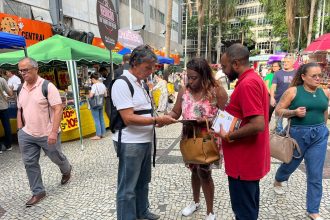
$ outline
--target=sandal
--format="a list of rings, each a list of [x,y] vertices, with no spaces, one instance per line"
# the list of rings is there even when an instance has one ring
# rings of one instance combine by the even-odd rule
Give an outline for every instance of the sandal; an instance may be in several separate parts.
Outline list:
[[[94,137],[89,138],[92,140],[100,140],[102,138],[98,136],[94,136]]]

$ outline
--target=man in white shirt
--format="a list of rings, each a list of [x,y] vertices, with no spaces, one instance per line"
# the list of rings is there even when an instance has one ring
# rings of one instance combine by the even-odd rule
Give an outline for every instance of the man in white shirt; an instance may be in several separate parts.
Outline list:
[[[13,90],[13,91],[17,91],[17,89],[21,83],[21,79],[14,74],[13,73],[12,71],[8,70],[7,72],[6,70],[6,75],[8,78],[7,83],[8,81],[8,86],[14,89]]]
[[[150,212],[148,195],[149,189],[149,183],[151,180],[151,148],[153,140],[153,133],[155,125],[161,126],[173,123],[176,120],[167,115],[163,116],[152,116],[152,106],[150,98],[143,85],[143,80],[149,77],[154,71],[157,58],[150,47],[146,45],[141,45],[133,50],[129,62],[130,68],[124,71],[122,76],[115,81],[111,90],[111,98],[114,106],[119,112],[125,127],[120,129],[114,129],[113,141],[119,158],[117,195],[117,220],[131,220],[142,219],[155,220],[160,218],[160,216]],[[130,92],[130,84],[134,92]]]

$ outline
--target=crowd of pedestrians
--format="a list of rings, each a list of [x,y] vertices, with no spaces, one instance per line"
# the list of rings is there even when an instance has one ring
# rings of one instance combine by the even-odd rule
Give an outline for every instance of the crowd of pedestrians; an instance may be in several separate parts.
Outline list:
[[[106,112],[109,118],[117,112],[118,119],[111,127],[113,144],[119,159],[116,204],[118,220],[157,219],[162,217],[150,210],[149,191],[149,184],[151,180],[152,158],[155,154],[156,141],[155,127],[160,127],[184,121],[195,120],[196,124],[183,123],[182,137],[205,137],[210,134],[214,137],[222,159],[212,164],[186,164],[191,176],[192,200],[187,207],[182,208],[182,216],[190,216],[201,207],[200,193],[203,192],[206,204],[205,220],[220,219],[213,208],[215,189],[211,171],[224,159],[225,171],[228,177],[228,186],[232,209],[237,220],[258,220],[261,190],[259,186],[260,180],[266,176],[270,170],[269,122],[275,109],[277,121],[277,133],[283,133],[282,117],[291,121],[290,134],[300,146],[302,157],[293,159],[289,164],[283,163],[277,170],[273,186],[276,194],[286,194],[284,184],[304,159],[305,160],[307,181],[306,204],[307,216],[312,219],[322,220],[319,210],[322,193],[322,174],[325,158],[329,133],[326,124],[328,117],[329,90],[320,88],[322,76],[321,67],[316,63],[303,64],[297,71],[293,69],[294,58],[290,55],[285,56],[283,62],[273,62],[269,73],[262,79],[250,66],[248,49],[240,44],[232,44],[221,57],[221,74],[215,75],[206,60],[202,58],[193,58],[187,64],[184,74],[178,75],[172,80],[178,92],[174,106],[168,113],[168,93],[167,82],[162,75],[153,76],[157,84],[150,89],[147,84],[155,70],[157,57],[148,45],[142,45],[134,49],[131,54],[124,56],[123,66],[115,71],[115,81],[111,81],[107,69],[103,68],[90,76],[92,84],[89,98],[101,95],[105,98]],[[38,64],[33,58],[23,58],[18,65],[18,72],[23,79],[24,83],[11,71],[6,71],[8,82],[0,76],[0,118],[5,132],[4,145],[0,150],[11,150],[11,132],[8,114],[8,97],[17,96],[17,133],[19,146],[33,196],[26,203],[27,207],[35,205],[47,195],[44,189],[39,161],[41,149],[59,168],[62,175],[61,184],[66,184],[71,178],[72,166],[61,150],[60,125],[62,114],[62,102],[57,89],[52,83],[38,76]],[[219,132],[210,132],[207,125],[212,122],[219,109],[225,111],[242,121],[236,130],[225,131],[222,126]],[[97,134],[91,140],[101,139],[106,133],[103,115],[103,106],[91,109]],[[155,107],[151,93],[158,88],[161,93],[157,110]],[[229,98],[224,86],[237,79],[235,88]],[[38,113],[38,117],[34,117],[30,112]]]

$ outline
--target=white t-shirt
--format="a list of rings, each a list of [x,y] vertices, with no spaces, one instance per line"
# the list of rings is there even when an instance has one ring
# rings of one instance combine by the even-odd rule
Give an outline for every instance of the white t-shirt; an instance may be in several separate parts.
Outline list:
[[[91,92],[95,95],[106,95],[107,90],[104,84],[100,82],[93,84],[91,88]]]
[[[16,91],[18,87],[21,83],[21,79],[15,75],[14,75],[8,79],[8,85],[9,87],[13,86],[13,90]]]
[[[116,80],[112,88],[111,95],[113,102],[114,106],[119,110],[131,108],[135,111],[140,110],[148,110],[152,108],[150,99],[148,95],[146,90],[137,82],[137,78],[127,70],[123,70],[123,76],[126,76],[132,84],[134,91],[133,98],[127,84],[125,80],[120,79]],[[129,125],[122,130],[121,143],[143,143],[152,142],[153,138],[153,125],[139,126],[133,125]],[[118,141],[118,131],[116,131],[112,138],[114,141]],[[151,114],[145,114],[141,116],[151,117]]]

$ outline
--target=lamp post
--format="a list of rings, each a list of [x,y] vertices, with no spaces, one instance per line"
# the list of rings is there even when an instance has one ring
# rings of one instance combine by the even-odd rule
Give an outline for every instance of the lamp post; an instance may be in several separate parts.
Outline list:
[[[187,3],[183,3],[180,5],[184,6],[184,5],[186,6],[185,15],[185,36],[184,51],[184,68],[186,67],[187,61],[188,60],[187,57],[187,37],[188,21],[188,7]]]
[[[298,53],[300,49],[300,44],[301,30],[301,19],[305,19],[309,17],[308,16],[304,16],[302,17],[295,17],[295,19],[299,19],[299,26],[298,41]]]
[[[129,0],[129,25],[131,31],[132,29],[132,7],[131,0]]]

